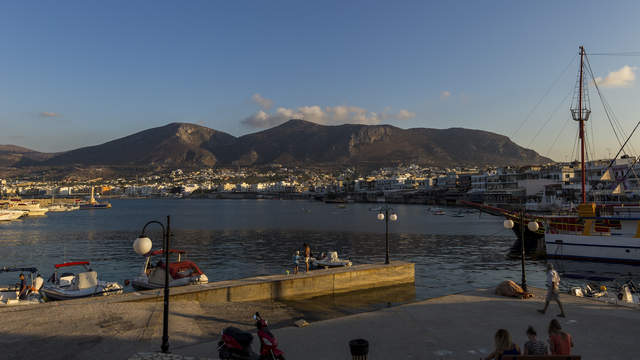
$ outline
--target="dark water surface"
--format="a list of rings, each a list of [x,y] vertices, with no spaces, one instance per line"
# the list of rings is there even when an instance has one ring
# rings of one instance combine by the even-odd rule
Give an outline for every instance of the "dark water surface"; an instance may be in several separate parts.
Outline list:
[[[376,212],[370,211],[372,204],[347,204],[345,208],[313,201],[251,200],[179,200],[147,199],[143,200],[112,200],[113,209],[52,213],[45,217],[0,223],[0,266],[36,266],[45,277],[52,273],[54,264],[66,261],[89,260],[102,279],[122,282],[139,274],[144,260],[133,251],[132,244],[145,222],[156,219],[164,222],[166,215],[170,215],[174,235],[172,247],[186,250],[188,259],[195,261],[212,281],[232,279],[259,275],[283,273],[291,267],[292,254],[305,242],[310,243],[314,252],[337,250],[341,257],[351,258],[354,264],[384,261],[384,222],[376,221]],[[416,288],[393,297],[403,302],[434,297],[480,287],[492,287],[506,278],[521,282],[520,260],[507,258],[507,251],[515,239],[513,233],[502,228],[502,218],[470,213],[463,218],[429,215],[426,207],[418,205],[394,205],[399,220],[390,224],[390,246],[392,259],[416,262]],[[563,278],[565,288],[573,284],[585,284],[580,274],[606,276],[616,280],[624,280],[637,273],[637,267],[586,263],[564,262],[556,266],[572,277]],[[527,277],[530,285],[544,287],[544,261],[527,261]],[[159,227],[152,225],[148,232],[154,243],[154,248],[160,248],[162,240]],[[0,274],[0,284],[15,283],[16,274]],[[354,301],[336,297],[335,301]]]

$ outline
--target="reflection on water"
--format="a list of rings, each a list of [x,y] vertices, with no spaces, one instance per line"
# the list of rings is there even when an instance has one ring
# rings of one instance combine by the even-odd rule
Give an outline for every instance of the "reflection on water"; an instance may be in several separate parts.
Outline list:
[[[54,213],[45,217],[0,224],[0,266],[37,266],[46,277],[52,272],[54,263],[75,260],[89,260],[103,279],[121,282],[136,275],[143,267],[143,258],[132,251],[132,243],[146,221],[154,219],[163,220],[167,213],[172,215],[173,247],[187,250],[187,258],[196,262],[212,281],[281,273],[292,269],[292,254],[305,243],[310,243],[314,252],[337,250],[341,257],[350,258],[355,263],[382,262],[384,258],[384,223],[376,220],[370,204],[349,204],[343,209],[325,203],[306,201],[248,200],[113,200],[113,209]],[[514,238],[513,233],[502,228],[502,218],[473,214],[462,218],[428,215],[424,206],[408,205],[394,205],[400,220],[390,224],[390,247],[392,259],[416,262],[416,279],[415,298],[422,299],[482,287],[492,287],[507,278],[520,282],[520,261],[506,256]],[[527,261],[528,284],[544,287],[544,261]],[[615,279],[637,271],[633,267],[621,269],[611,265],[605,271]],[[154,241],[154,248],[160,248],[161,236],[159,227],[150,226],[148,233]],[[582,271],[603,272],[602,268],[581,262]],[[563,278],[563,285],[584,284],[583,279]],[[0,274],[0,283],[15,282],[14,275]],[[559,264],[558,268],[563,275],[563,269]]]

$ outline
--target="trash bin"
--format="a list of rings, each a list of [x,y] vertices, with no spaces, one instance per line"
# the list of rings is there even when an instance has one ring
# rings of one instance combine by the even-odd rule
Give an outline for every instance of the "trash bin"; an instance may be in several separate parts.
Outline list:
[[[351,354],[353,360],[366,360],[368,355],[369,345],[368,341],[364,339],[356,339],[349,341],[349,345]]]

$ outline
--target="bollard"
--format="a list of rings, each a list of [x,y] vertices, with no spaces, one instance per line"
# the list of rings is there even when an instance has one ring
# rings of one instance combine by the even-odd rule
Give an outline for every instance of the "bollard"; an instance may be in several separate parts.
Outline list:
[[[349,342],[350,351],[352,356],[352,360],[367,360],[369,345],[368,341],[364,339],[354,339]]]

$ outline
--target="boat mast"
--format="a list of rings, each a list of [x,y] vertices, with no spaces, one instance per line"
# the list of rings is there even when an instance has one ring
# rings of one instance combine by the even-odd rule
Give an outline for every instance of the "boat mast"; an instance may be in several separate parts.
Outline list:
[[[583,84],[583,71],[584,47],[580,45],[580,59],[579,100],[578,106],[579,108],[580,137],[581,141],[581,169],[582,199],[582,203],[586,203],[586,194],[585,187],[586,189],[585,173],[586,175],[585,166],[585,144],[584,123],[584,119],[582,115],[582,106]]]
[[[579,134],[581,150],[581,180],[582,204],[586,203],[586,175],[585,152],[585,123],[588,119],[591,112],[588,105],[589,101],[585,86],[584,67],[584,59],[586,55],[584,47],[580,45],[580,66],[577,90],[577,94],[574,94],[574,102],[571,107],[572,119],[579,122]]]

